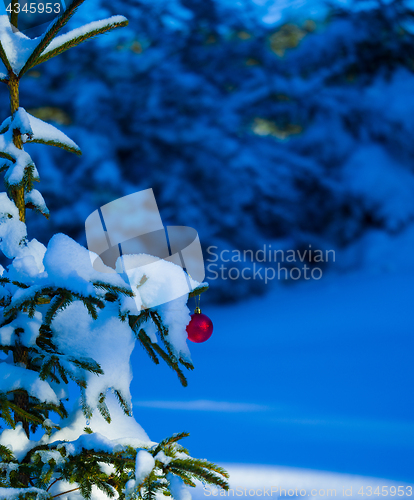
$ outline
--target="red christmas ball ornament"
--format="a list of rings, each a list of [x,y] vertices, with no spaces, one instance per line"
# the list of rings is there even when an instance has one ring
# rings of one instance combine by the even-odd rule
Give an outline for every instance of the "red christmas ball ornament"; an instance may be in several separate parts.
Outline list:
[[[197,307],[191,317],[190,323],[187,325],[186,330],[188,335],[188,339],[193,342],[197,343],[201,343],[207,341],[211,337],[213,330],[213,324],[210,318],[204,314],[202,314],[200,309],[201,308]]]

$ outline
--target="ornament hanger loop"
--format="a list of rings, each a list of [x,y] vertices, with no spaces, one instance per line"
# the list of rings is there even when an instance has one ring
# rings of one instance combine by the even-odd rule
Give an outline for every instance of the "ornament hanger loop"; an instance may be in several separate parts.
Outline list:
[[[200,314],[201,312],[200,306],[201,298],[201,294],[194,297],[195,299],[195,306],[196,304],[195,312],[196,314]]]

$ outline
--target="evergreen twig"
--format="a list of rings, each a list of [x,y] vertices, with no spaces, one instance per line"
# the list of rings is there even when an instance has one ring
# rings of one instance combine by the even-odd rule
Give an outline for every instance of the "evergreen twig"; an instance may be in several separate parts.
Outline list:
[[[19,78],[34,65],[42,53],[59,32],[67,23],[74,14],[77,9],[85,0],[72,0],[64,11],[51,23],[41,40],[27,60],[19,74]]]
[[[125,20],[125,21],[114,23],[89,32],[72,39],[50,51],[43,52],[28,69],[47,61],[56,56],[76,46],[101,34],[103,34],[111,30],[127,26],[129,21]]]
[[[82,153],[79,147],[73,147],[66,144],[58,141],[56,140],[46,140],[38,138],[32,138],[34,139],[30,139],[26,140],[26,143],[32,144],[33,143],[41,144],[51,146],[59,147],[59,148],[77,155],[81,157]]]

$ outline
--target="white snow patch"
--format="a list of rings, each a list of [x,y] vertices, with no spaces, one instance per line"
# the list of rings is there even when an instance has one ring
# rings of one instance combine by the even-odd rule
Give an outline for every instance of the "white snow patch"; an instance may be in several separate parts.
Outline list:
[[[10,449],[18,461],[23,459],[29,450],[36,446],[38,443],[28,439],[20,421],[14,429],[5,429],[0,435],[0,444]]]
[[[87,402],[93,408],[97,405],[100,393],[106,393],[108,389],[112,388],[119,391],[130,405],[131,397],[129,388],[132,378],[132,372],[130,364],[130,356],[135,344],[134,334],[127,323],[122,323],[117,316],[116,304],[108,304],[100,314],[97,320],[93,320],[88,314],[83,304],[77,301],[69,306],[57,316],[52,325],[55,335],[55,343],[60,351],[69,354],[75,353],[79,356],[90,357],[100,364],[105,374],[101,375],[87,374],[87,380],[88,386],[86,390]],[[81,338],[78,333],[82,332]]]
[[[37,398],[42,401],[59,404],[56,394],[48,382],[39,379],[39,373],[28,369],[10,364],[0,360],[0,387],[2,392],[7,392],[19,389],[24,389],[32,396]]]
[[[63,234],[56,234],[50,241],[43,262],[48,275],[49,280],[56,286],[65,287],[70,289],[85,296],[90,295],[95,295],[95,290],[91,282],[103,281],[110,284],[123,287],[128,287],[121,276],[113,272],[103,273],[98,272],[92,267],[90,253],[87,249],[83,247],[69,237]],[[109,267],[107,271],[113,271]]]
[[[154,444],[142,428],[133,417],[125,415],[114,395],[109,393],[106,399],[106,403],[110,413],[112,421],[109,425],[100,414],[96,408],[90,420],[90,429],[101,434],[118,444],[125,445],[128,443],[137,448],[144,446],[150,446]],[[78,405],[76,410],[67,418],[65,427],[53,434],[50,442],[59,441],[72,441],[77,439],[84,433],[84,429],[86,425],[86,419]]]
[[[33,51],[40,41],[40,38],[31,39],[19,31],[14,32],[11,27],[8,15],[0,15],[0,40],[12,68],[15,73],[18,74],[25,64]]]
[[[225,496],[255,497],[263,496],[264,489],[273,489],[273,495],[276,499],[280,494],[280,489],[286,490],[286,494],[282,493],[282,497],[289,498],[288,490],[306,490],[307,497],[319,499],[328,497],[327,490],[332,490],[329,498],[361,498],[362,494],[357,494],[363,486],[365,492],[369,492],[368,486],[372,487],[373,492],[379,486],[380,492],[383,485],[387,485],[389,490],[391,486],[409,486],[409,483],[398,481],[347,474],[279,466],[252,465],[246,464],[219,464],[229,472],[230,476],[229,482],[231,490]],[[197,499],[220,495],[214,487],[201,488],[201,484],[195,491],[194,499]],[[382,494],[375,496],[387,496]]]
[[[150,453],[145,450],[141,450],[137,453],[136,460],[135,480],[138,485],[142,483],[148,476],[151,472],[155,466],[155,459]]]
[[[174,476],[170,475],[169,480],[170,478],[170,487],[172,495],[174,499],[175,500],[191,500],[192,496],[188,487],[186,487],[181,479],[176,476]]]

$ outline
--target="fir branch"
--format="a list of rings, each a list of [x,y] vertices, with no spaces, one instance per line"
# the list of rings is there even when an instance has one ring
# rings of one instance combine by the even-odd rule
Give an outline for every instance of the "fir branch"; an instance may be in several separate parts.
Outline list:
[[[3,392],[0,396],[0,407],[1,409],[0,416],[6,423],[8,425],[14,429],[15,427],[15,423],[13,417],[11,413],[10,401],[8,401],[7,397]]]
[[[98,314],[94,303],[89,299],[91,298],[81,297],[80,298],[81,302],[82,301],[90,316],[95,320],[98,318]]]
[[[63,495],[70,493],[74,491],[76,491],[80,489],[80,487],[77,487],[70,490],[68,490],[58,494],[51,497],[53,500],[53,498],[57,498]],[[89,498],[90,498],[90,494],[89,497],[88,496],[84,498]]]
[[[66,290],[62,290],[59,295],[53,298],[51,302],[48,310],[45,315],[44,323],[46,326],[50,326],[54,318],[59,311],[63,310],[69,306],[73,301],[73,297],[71,293]]]
[[[156,355],[152,347],[152,343],[150,339],[143,329],[141,329],[137,337],[143,347],[148,354],[151,359],[155,364],[159,364],[159,360]]]
[[[118,298],[118,296],[112,293],[108,292],[105,295],[105,300],[108,302],[115,302]],[[119,316],[122,322],[126,320],[126,317],[119,312]]]
[[[225,477],[221,477],[217,475],[215,469],[216,466],[207,462],[201,466],[197,460],[190,458],[186,460],[175,459],[170,463],[168,467],[172,472],[177,471],[183,471],[190,474],[191,476],[200,481],[204,481],[210,484],[213,484],[220,487],[225,490],[228,490],[229,486],[225,478],[228,477],[227,471]],[[212,467],[205,467],[207,463]]]
[[[0,444],[0,453],[1,461],[5,461],[9,462],[10,461],[15,460],[15,458],[12,451],[8,448],[5,446]]]
[[[120,405],[126,415],[131,416],[131,408],[123,397],[119,390],[114,390],[114,393],[117,398]]]
[[[175,433],[171,436],[166,438],[159,443],[158,444],[151,453],[152,453],[154,457],[161,451],[166,447],[178,442],[180,440],[184,438],[189,436],[190,434],[186,432],[182,432],[180,433]]]
[[[57,478],[50,484],[46,490],[47,491],[49,491],[51,487],[59,481],[63,479],[60,477],[58,478]]]
[[[5,284],[10,283],[24,289],[30,288],[30,286],[26,284],[13,280],[14,281],[10,281],[10,279],[6,277],[0,277],[0,284]]]
[[[203,468],[221,475],[226,478],[228,479],[230,477],[228,472],[223,468],[215,464],[204,459],[198,459],[191,457],[191,460],[192,464],[196,467]]]
[[[10,282],[12,283],[12,284],[19,287],[19,288],[26,289],[30,288],[30,285],[25,284],[14,280]]]
[[[42,215],[48,219],[50,218],[50,214],[49,211],[46,212],[42,210],[36,205],[30,202],[26,203],[25,202],[25,207],[33,210],[38,213]]]
[[[2,163],[4,164],[0,166],[0,173],[6,171],[9,167],[10,169],[10,163],[6,162],[4,163]]]
[[[65,418],[68,416],[68,412],[64,406],[62,401],[57,405],[53,403],[39,402],[39,404],[33,406],[33,410],[38,410],[45,415],[46,419],[49,411],[52,411],[58,414],[61,418]]]
[[[74,14],[77,9],[85,0],[72,0],[66,9],[51,23],[41,40],[27,60],[19,74],[19,78],[27,71],[36,64],[36,62],[42,53],[56,36],[58,33],[67,23]]]
[[[9,117],[9,119],[2,123],[5,123],[1,129],[0,127],[0,135],[3,134],[9,130],[11,121],[11,117]]]
[[[97,408],[102,416],[108,424],[111,423],[111,418],[109,410],[105,402],[105,394],[101,393],[99,397]]]
[[[10,401],[9,403],[9,407],[13,410],[13,412],[23,418],[29,422],[32,422],[38,424],[42,424],[42,419],[35,415],[29,412],[22,409],[21,407],[14,403]],[[11,391],[9,392],[14,394],[17,393],[27,392],[20,389],[16,389],[18,390]]]
[[[167,340],[168,332],[168,328],[164,324],[162,320],[161,315],[155,310],[149,309],[149,313],[159,332],[164,345],[165,346],[172,363],[175,363],[178,367],[177,362],[178,361],[176,356],[173,352],[170,345],[169,341]]]
[[[57,367],[59,374],[62,380],[65,384],[68,384],[68,378],[66,377],[66,373],[63,367],[59,364],[58,363]]]
[[[149,313],[151,317],[162,337],[164,337],[168,334],[168,330],[163,323],[160,315],[157,311],[153,310],[149,310]]]
[[[35,139],[30,139],[26,140],[26,143],[35,143],[52,146],[58,147],[64,150],[75,154],[79,156],[83,155],[79,147],[72,147],[66,144],[56,140],[46,140],[39,138],[33,138]]]
[[[32,162],[27,165],[24,170],[23,182],[24,190],[27,193],[33,190],[34,186],[34,182],[39,182],[39,178],[37,174],[35,176],[35,164]]]
[[[66,372],[70,379],[74,381],[82,390],[86,389],[87,385],[86,380],[83,378],[77,376],[74,372],[67,370]]]
[[[2,151],[0,151],[0,157],[10,161],[13,163],[17,162],[16,161],[16,159],[14,157],[7,153]]]
[[[58,357],[53,355],[47,358],[45,357],[42,364],[39,374],[39,378],[42,380],[46,380],[50,374],[52,369],[56,364]]]
[[[46,352],[51,353],[56,353],[56,348],[53,343],[51,339],[52,339],[52,332],[49,325],[42,324],[39,329],[39,335],[36,340],[36,345]],[[30,316],[30,311],[29,312],[29,318]]]
[[[81,404],[83,413],[85,417],[89,419],[92,417],[93,411],[91,407],[87,404],[86,397],[85,388],[82,388],[81,393]]]
[[[176,372],[179,379],[181,383],[184,387],[187,387],[188,383],[183,373],[179,367],[177,362],[161,349],[161,347],[157,344],[152,344],[152,347],[156,352],[167,364],[171,368]]]
[[[192,370],[194,369],[194,365],[190,362],[185,360],[181,357],[180,356],[179,361],[186,369]]]
[[[12,302],[9,306],[4,309],[3,313],[4,317],[9,318],[15,316],[19,311],[24,309],[29,308],[33,305],[35,305],[39,297],[46,294],[55,294],[60,293],[60,289],[56,289],[51,287],[47,287],[41,288],[37,287],[33,287],[32,295],[27,296],[24,300]],[[29,312],[29,317],[33,317],[33,307]]]
[[[47,61],[52,58],[78,45],[99,35],[118,28],[124,27],[128,25],[128,19],[120,22],[115,22],[102,27],[91,31],[69,40],[61,45],[49,51],[45,50],[35,62],[31,67],[42,63]],[[68,34],[70,35],[70,31]]]
[[[146,322],[150,316],[150,314],[148,310],[144,310],[137,316],[133,315],[129,315],[129,324],[132,330],[137,334],[139,333],[139,330],[142,324]]]
[[[183,482],[187,485],[191,487],[196,487],[196,483],[194,483],[192,479],[190,474],[186,472],[179,469],[175,469],[174,472],[174,474],[181,478]]]
[[[100,375],[104,373],[101,367],[97,362],[90,358],[80,358],[70,357],[69,360],[75,365],[84,370],[88,371],[97,375]]]
[[[44,451],[55,450],[57,446],[56,442],[51,444],[42,444],[35,446],[29,450],[21,461],[22,464],[29,464],[34,461],[35,461],[37,456],[40,458],[41,457],[35,454],[40,451]]]
[[[51,304],[50,303],[51,299],[47,297],[39,297],[37,300],[36,304],[39,305]]]
[[[10,63],[3,47],[1,43],[0,41],[0,58],[10,75],[13,71]]]
[[[189,361],[185,361],[181,356],[177,361],[177,356],[173,352],[170,344],[168,340],[168,328],[164,324],[162,320],[161,316],[157,311],[153,310],[149,310],[149,314],[157,327],[164,345],[168,353],[166,353],[156,344],[152,344],[152,348],[158,353],[177,374],[183,386],[186,387],[188,383],[184,375],[178,366],[178,362],[179,362],[188,369],[194,369],[194,366]]]
[[[93,285],[97,288],[99,288],[111,293],[123,295],[130,297],[134,297],[133,291],[125,287],[122,287],[98,281],[99,282],[93,282]]]
[[[204,285],[206,286],[200,286],[196,288],[189,293],[188,297],[191,298],[195,297],[208,290],[208,285]]]

